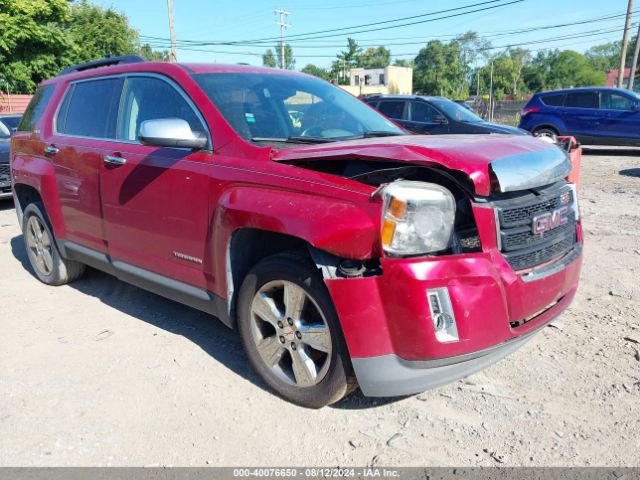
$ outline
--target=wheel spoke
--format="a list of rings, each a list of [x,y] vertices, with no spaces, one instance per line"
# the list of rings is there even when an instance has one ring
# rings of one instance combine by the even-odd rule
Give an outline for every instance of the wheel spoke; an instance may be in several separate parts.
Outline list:
[[[36,256],[36,263],[39,270],[44,273],[46,272],[45,267],[43,256],[41,253],[37,253]]]
[[[44,249],[42,253],[43,262],[45,267],[45,271],[47,274],[51,272],[53,268],[53,261],[51,253],[49,249]]]
[[[306,298],[306,294],[302,288],[292,283],[286,282],[284,288],[285,317],[297,320],[301,318],[301,315],[305,305]]]
[[[29,229],[34,240],[36,240],[39,238],[37,233],[37,229],[35,219],[34,221],[33,218],[29,220]]]
[[[318,323],[319,324],[303,325],[299,326],[299,330],[302,335],[301,341],[305,344],[314,349],[326,353],[330,352],[331,346],[331,339],[328,327],[324,324]]]
[[[42,244],[44,248],[50,248],[51,244],[51,242],[49,236],[46,232],[43,232],[42,240]]]
[[[259,352],[266,364],[270,367],[274,367],[280,360],[285,350],[283,346],[280,342],[276,336],[263,339],[257,346]]]
[[[276,328],[278,320],[282,318],[281,312],[279,311],[272,298],[270,298],[265,292],[259,292],[254,298],[252,308],[253,313],[265,321],[271,324]]]
[[[30,249],[35,251],[36,247],[36,245],[35,236],[33,235],[29,232],[28,231],[26,236],[27,244],[27,245]]]
[[[300,386],[309,386],[315,384],[317,373],[316,367],[313,361],[301,347],[296,350],[291,352],[292,363],[292,367],[296,382]]]

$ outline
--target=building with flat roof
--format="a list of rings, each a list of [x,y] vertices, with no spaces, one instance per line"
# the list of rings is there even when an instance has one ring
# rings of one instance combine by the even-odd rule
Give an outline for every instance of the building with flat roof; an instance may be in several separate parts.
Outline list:
[[[351,69],[349,77],[350,82],[348,86],[340,86],[355,96],[362,96],[374,94],[412,94],[413,90],[413,69],[409,67],[391,66],[384,67],[360,67]]]

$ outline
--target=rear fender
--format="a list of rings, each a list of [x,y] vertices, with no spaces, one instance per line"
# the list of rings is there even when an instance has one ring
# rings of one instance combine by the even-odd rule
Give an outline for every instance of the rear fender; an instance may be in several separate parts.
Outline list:
[[[65,237],[65,228],[62,213],[58,199],[57,188],[55,178],[54,168],[51,162],[43,158],[19,155],[15,155],[12,161],[12,170],[14,177],[14,186],[22,184],[33,188],[39,193],[55,236],[58,239]],[[23,209],[27,205],[22,205]]]

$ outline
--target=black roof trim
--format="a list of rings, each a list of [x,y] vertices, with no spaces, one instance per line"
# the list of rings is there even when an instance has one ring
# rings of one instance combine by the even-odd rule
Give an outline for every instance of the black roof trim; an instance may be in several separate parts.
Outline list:
[[[131,55],[127,56],[121,56],[106,58],[94,61],[86,62],[68,67],[61,71],[58,75],[64,75],[96,68],[97,68],[122,64],[146,62],[146,59],[140,56]]]

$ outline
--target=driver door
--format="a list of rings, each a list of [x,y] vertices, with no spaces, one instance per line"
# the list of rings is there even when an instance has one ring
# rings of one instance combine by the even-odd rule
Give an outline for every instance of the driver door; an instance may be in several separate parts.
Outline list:
[[[131,266],[147,271],[203,288],[206,284],[203,265],[207,254],[204,250],[207,234],[211,155],[210,149],[198,151],[182,148],[171,148],[142,145],[137,139],[141,124],[145,120],[177,118],[187,121],[194,132],[207,132],[205,123],[195,106],[177,84],[163,76],[138,74],[127,76],[123,87],[116,132],[117,141],[105,155],[100,175],[105,234],[109,253],[114,262],[120,262],[120,267],[131,270]]]

